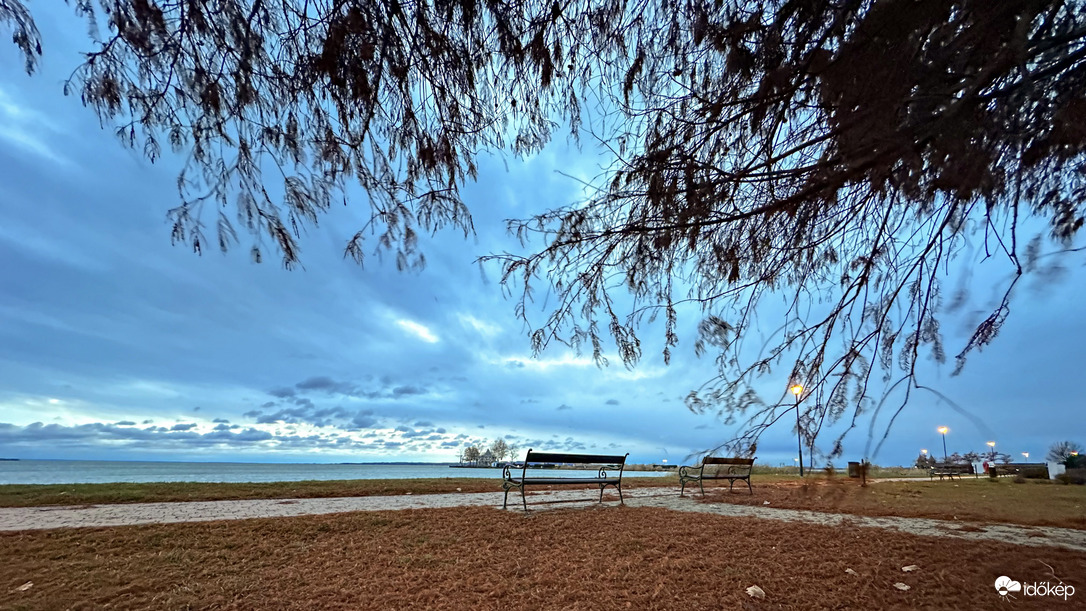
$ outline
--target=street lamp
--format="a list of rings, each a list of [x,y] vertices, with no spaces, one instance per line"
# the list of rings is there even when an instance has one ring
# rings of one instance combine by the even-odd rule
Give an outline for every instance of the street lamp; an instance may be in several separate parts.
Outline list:
[[[993,441],[988,441],[987,444],[990,448],[990,456],[992,461],[994,462],[996,454],[994,449],[995,447],[995,442]]]
[[[802,454],[802,444],[800,422],[800,410],[799,406],[800,402],[800,397],[804,389],[802,385],[798,383],[795,383],[790,390],[795,396],[796,402],[797,443],[799,456],[798,460],[800,477],[804,477]]]
[[[948,461],[947,457],[947,453],[945,440],[945,436],[949,429],[945,426],[940,426],[937,430],[942,436],[943,445],[944,449],[944,463]]]
[[[1029,453],[1027,452],[1022,452],[1023,457],[1027,459],[1029,458]]]

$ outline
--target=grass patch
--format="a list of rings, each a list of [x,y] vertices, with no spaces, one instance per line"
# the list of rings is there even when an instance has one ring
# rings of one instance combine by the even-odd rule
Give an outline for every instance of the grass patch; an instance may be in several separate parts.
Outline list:
[[[723,502],[763,506],[767,500],[771,507],[809,510],[875,516],[925,517],[938,519],[1021,524],[1086,529],[1086,487],[1062,485],[1044,480],[1027,480],[1021,484],[1008,478],[998,479],[965,477],[955,481],[902,481],[880,482],[861,487],[855,479],[819,476],[803,481],[796,480],[758,483],[757,477],[752,495],[742,492],[729,493],[714,486],[712,492],[707,485],[706,502]]]
[[[356,480],[341,480],[253,483],[204,483],[188,482],[18,485],[0,485],[0,507],[28,507],[32,506],[201,501],[255,499],[323,498],[338,497],[466,492],[495,492],[501,490],[501,478],[488,479],[468,478],[433,478],[428,479]],[[624,487],[670,486],[677,484],[677,476],[658,476],[638,477],[623,477]]]
[[[1046,564],[1081,592],[1086,591],[1086,554],[1066,550],[916,536],[882,529],[851,529],[626,507],[594,508],[523,513],[481,508],[451,508],[223,522],[9,533],[0,534],[0,595],[7,609],[274,609],[278,610],[369,609],[691,609],[789,608],[793,609],[996,608],[1001,602],[992,585],[995,575],[1012,575],[1020,581],[1054,581]],[[1054,609],[1052,600],[1019,596],[1014,608]],[[751,599],[744,590],[756,584],[767,593],[764,600]],[[901,567],[916,564],[921,570],[903,573]],[[894,587],[896,582],[910,586],[905,592]]]

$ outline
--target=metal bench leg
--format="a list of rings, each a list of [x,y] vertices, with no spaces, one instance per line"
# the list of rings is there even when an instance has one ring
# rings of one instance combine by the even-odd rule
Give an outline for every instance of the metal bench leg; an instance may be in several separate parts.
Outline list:
[[[525,512],[527,512],[528,511],[526,503],[525,486],[521,486],[522,497],[523,507]]]
[[[509,488],[505,488],[504,494],[503,505],[503,510],[507,508],[507,500],[508,496]]]
[[[700,479],[698,481],[702,496],[706,495],[705,494],[704,490],[703,481],[704,480]]]
[[[600,498],[599,502],[602,504],[604,491],[606,484],[600,484]]]
[[[684,496],[685,486],[686,481],[681,479],[680,481],[681,489],[680,496]]]
[[[751,495],[752,493],[752,489],[749,477],[745,480],[748,486],[748,490]]]
[[[624,501],[621,488],[620,484],[616,486],[620,497],[620,504],[624,505]]]

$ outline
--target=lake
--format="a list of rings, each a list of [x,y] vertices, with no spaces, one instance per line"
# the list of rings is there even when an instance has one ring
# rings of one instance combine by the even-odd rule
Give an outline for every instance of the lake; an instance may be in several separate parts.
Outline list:
[[[450,468],[449,463],[427,463],[405,464],[379,463],[346,464],[295,463],[161,462],[40,460],[19,460],[15,461],[0,461],[0,484],[44,484],[134,482],[262,482],[320,480],[450,478],[470,478],[501,479],[501,468]],[[665,472],[626,472],[629,476],[660,476],[670,474]]]

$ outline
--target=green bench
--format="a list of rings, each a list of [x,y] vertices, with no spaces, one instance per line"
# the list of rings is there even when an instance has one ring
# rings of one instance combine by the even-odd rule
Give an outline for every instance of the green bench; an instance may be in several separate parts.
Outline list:
[[[936,475],[941,480],[945,477],[952,479],[956,476],[959,480],[963,474],[973,474],[976,479],[977,475],[974,466],[968,463],[938,463],[932,467],[929,473],[929,479],[933,479]]]
[[[530,448],[523,463],[519,469],[514,466],[506,466],[503,470],[503,488],[504,492],[503,509],[507,507],[508,493],[516,488],[521,491],[524,510],[527,511],[525,488],[531,486],[575,485],[598,485],[600,490],[600,500],[602,504],[604,490],[608,485],[613,487],[619,492],[620,504],[624,504],[621,487],[622,472],[628,455],[601,455],[535,452]],[[594,476],[573,475],[565,476],[560,475],[563,466],[572,466],[597,470]],[[529,475],[529,470],[537,472],[543,468],[549,473],[545,476]],[[613,473],[617,468],[617,476]]]
[[[680,483],[681,487],[680,496],[684,495],[686,482],[697,482],[704,496],[704,488],[703,484],[705,480],[728,480],[730,491],[736,481],[745,481],[751,494],[750,476],[755,458],[704,457],[698,466],[682,466],[679,470]]]

